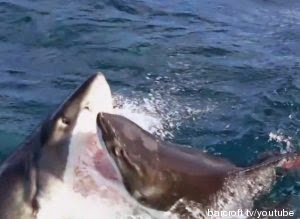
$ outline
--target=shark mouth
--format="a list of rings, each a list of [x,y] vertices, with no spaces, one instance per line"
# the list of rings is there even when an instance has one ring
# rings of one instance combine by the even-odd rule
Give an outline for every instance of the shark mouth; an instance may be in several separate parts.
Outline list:
[[[72,175],[73,187],[74,191],[78,192],[85,197],[90,195],[94,195],[96,190],[98,192],[100,197],[115,201],[121,201],[121,196],[114,187],[122,185],[121,177],[111,161],[107,152],[104,148],[103,149],[100,142],[99,142],[97,133],[86,133],[83,145],[84,149],[77,158],[74,163],[73,176]]]
[[[89,218],[93,219],[104,218],[118,218],[125,212],[130,215],[131,208],[134,208],[132,201],[127,195],[124,189],[118,173],[109,159],[107,152],[101,148],[101,144],[98,139],[97,133],[89,133],[80,136],[81,142],[77,139],[71,140],[70,147],[82,146],[82,150],[80,150],[80,155],[76,157],[69,157],[65,175],[62,183],[53,181],[50,190],[39,201],[41,208],[37,216],[38,219],[58,218],[61,219],[68,218],[72,219]]]
[[[69,152],[65,172],[63,179],[65,183],[73,184],[73,189],[86,197],[90,195],[96,191],[100,192],[99,196],[104,198],[106,197],[113,200],[121,198],[117,196],[115,189],[110,185],[121,185],[121,179],[116,168],[114,166],[110,159],[108,154],[102,142],[99,141],[96,123],[96,116],[101,111],[105,111],[112,112],[112,99],[109,87],[104,77],[101,75],[91,86],[86,97],[87,106],[80,110],[77,116],[76,122],[74,125],[69,144]]]

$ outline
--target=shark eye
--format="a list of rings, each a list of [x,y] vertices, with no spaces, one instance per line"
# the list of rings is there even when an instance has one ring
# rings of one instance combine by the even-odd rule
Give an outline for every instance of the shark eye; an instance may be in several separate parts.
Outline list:
[[[147,203],[147,198],[143,196],[139,197],[138,200],[142,203]]]
[[[62,117],[61,120],[64,125],[69,125],[70,124],[70,120],[68,118],[64,117]]]

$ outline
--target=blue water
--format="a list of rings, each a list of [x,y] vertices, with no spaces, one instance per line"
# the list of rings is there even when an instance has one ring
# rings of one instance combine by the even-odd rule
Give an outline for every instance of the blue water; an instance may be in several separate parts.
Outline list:
[[[149,100],[160,116],[165,129],[173,133],[166,137],[171,141],[191,145],[225,157],[237,164],[244,166],[255,163],[261,153],[273,151],[299,150],[300,104],[300,2],[296,0],[281,1],[277,0],[218,0],[212,1],[184,0],[109,0],[105,1],[87,0],[27,0],[0,1],[0,161],[12,152],[45,116],[50,112],[78,85],[91,74],[100,70],[106,74],[114,93],[123,97],[129,102],[133,100],[137,103]],[[281,179],[269,195],[264,198],[262,205],[287,206],[300,212],[300,171],[293,171]],[[269,141],[269,133],[284,137],[293,145],[288,145],[283,141]]]

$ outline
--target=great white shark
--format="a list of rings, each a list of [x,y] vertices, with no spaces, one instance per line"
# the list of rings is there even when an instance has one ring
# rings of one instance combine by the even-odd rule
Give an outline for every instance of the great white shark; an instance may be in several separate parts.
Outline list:
[[[238,213],[239,209],[245,212],[252,209],[254,201],[260,196],[269,192],[276,181],[276,168],[282,168],[287,170],[293,168],[300,167],[300,157],[297,153],[292,153],[273,156],[258,164],[245,168],[239,167],[226,160],[195,149],[165,142],[146,131],[130,120],[122,116],[108,113],[99,113],[97,121],[101,134],[100,138],[104,141],[109,153],[115,162],[122,176],[124,184],[127,190],[139,203],[150,208],[166,212],[170,212],[179,218],[187,218],[191,219],[206,218],[224,218],[222,217],[209,217],[208,211],[234,211]],[[226,218],[246,218],[246,214],[228,217]]]
[[[191,148],[187,148],[164,142],[145,131],[128,119],[114,114],[111,92],[105,77],[101,74],[95,74],[86,81],[51,114],[0,167],[0,219],[80,219],[84,218],[95,219],[103,218],[112,219],[136,218],[140,219],[163,218],[167,219],[196,218],[207,218],[204,211],[209,208],[215,210],[227,210],[239,208],[247,209],[251,208],[255,198],[269,190],[275,182],[275,168],[279,166],[289,170],[300,163],[300,158],[293,154],[278,156],[250,168],[240,168],[227,161]]]
[[[99,140],[97,131],[96,118],[99,112],[113,113],[113,106],[111,92],[105,77],[101,74],[95,74],[86,81],[46,119],[42,123],[33,133],[0,167],[0,219],[80,219],[87,218],[91,219],[108,218],[117,219],[132,215],[154,215],[156,211],[152,212],[138,203],[127,192],[123,184],[121,176],[108,154],[103,142]]]

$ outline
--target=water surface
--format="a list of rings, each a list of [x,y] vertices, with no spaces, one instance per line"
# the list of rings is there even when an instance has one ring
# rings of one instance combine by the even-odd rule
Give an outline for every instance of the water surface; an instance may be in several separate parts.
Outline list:
[[[20,142],[77,86],[91,74],[100,70],[105,73],[120,104],[130,112],[136,111],[153,117],[157,132],[171,141],[203,149],[215,154],[225,156],[236,164],[245,166],[255,162],[263,152],[299,150],[300,103],[300,3],[296,0],[283,1],[275,0],[210,1],[184,0],[161,1],[157,0],[109,0],[105,1],[87,0],[33,0],[0,1],[0,157],[1,161],[17,147]],[[275,206],[291,206],[300,210],[300,171],[295,171],[282,178],[270,194],[262,201]],[[269,134],[276,137],[277,141],[269,140]]]

